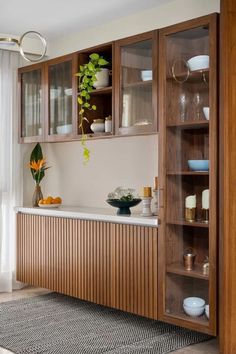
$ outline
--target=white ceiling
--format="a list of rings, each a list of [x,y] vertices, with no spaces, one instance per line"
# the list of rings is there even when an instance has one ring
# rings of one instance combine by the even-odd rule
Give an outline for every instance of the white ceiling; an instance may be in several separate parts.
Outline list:
[[[148,8],[154,7],[172,0],[62,0],[41,0],[37,1],[27,0],[1,0],[0,23],[0,33],[4,33],[20,35],[27,31],[32,30],[38,31],[44,35],[47,39],[51,40],[57,38],[62,35],[66,35],[73,32],[78,32],[84,29],[102,24],[118,18],[126,16],[139,12]]]

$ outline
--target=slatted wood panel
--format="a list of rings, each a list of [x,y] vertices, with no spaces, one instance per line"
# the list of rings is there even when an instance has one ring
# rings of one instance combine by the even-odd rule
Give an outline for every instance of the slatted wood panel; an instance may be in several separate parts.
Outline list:
[[[114,224],[112,235],[112,277],[111,281],[112,285],[112,306],[119,309],[151,318],[157,319],[157,301],[158,297],[157,292],[157,228],[118,224]]]
[[[17,218],[17,280],[33,285],[43,287],[62,293],[100,304],[109,306],[152,318],[157,318],[157,228],[116,224],[102,222],[40,216],[18,213]]]

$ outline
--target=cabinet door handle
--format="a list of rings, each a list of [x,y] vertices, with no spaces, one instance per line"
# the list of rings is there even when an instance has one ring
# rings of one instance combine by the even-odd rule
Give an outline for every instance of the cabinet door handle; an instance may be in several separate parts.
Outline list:
[[[164,208],[164,188],[159,188],[159,208]]]

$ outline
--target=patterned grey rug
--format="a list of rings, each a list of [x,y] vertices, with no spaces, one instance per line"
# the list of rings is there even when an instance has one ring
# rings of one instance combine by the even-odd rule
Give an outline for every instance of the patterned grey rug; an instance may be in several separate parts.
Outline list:
[[[26,353],[70,354],[87,353],[91,354],[110,353],[114,354],[135,353],[148,353],[163,354],[196,343],[210,339],[209,336],[157,321],[147,319],[112,309],[51,292],[50,294],[8,302],[0,304],[0,346],[10,350],[17,354]]]

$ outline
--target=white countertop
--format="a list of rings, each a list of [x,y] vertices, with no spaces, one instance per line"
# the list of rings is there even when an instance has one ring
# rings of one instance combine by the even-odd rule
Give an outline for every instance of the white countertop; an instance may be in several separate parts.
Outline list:
[[[57,208],[44,208],[40,207],[36,208],[30,207],[15,207],[15,211],[18,213],[21,213],[37,215],[58,217],[73,218],[77,219],[92,220],[103,221],[107,222],[129,224],[146,226],[157,227],[158,225],[158,221],[157,216],[145,217],[141,216],[140,213],[133,213],[129,216],[117,215],[116,213],[117,209],[113,208],[109,209],[95,208],[84,207],[70,206],[61,206]]]

